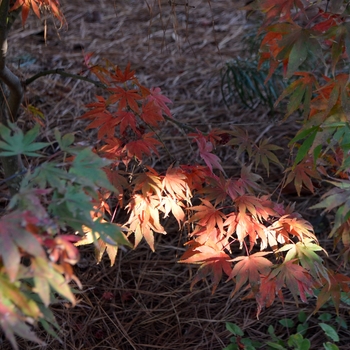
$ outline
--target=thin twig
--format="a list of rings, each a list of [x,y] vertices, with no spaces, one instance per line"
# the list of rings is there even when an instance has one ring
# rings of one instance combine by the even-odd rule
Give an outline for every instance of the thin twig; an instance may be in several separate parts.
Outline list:
[[[93,80],[78,74],[74,74],[66,72],[62,69],[51,69],[53,70],[49,70],[38,73],[24,81],[24,85],[27,86],[39,78],[42,77],[53,74],[57,74],[65,77],[69,77],[74,79],[79,80],[85,81],[95,85],[97,87],[102,88],[106,88],[106,86],[102,83],[98,81]]]

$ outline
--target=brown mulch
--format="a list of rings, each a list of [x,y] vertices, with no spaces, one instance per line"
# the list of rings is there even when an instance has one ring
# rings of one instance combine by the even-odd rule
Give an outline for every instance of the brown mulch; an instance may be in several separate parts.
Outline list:
[[[9,37],[9,58],[13,70],[24,79],[43,70],[58,68],[77,74],[84,74],[83,53],[93,52],[96,64],[106,59],[124,68],[129,61],[143,85],[161,87],[164,94],[173,100],[172,111],[176,120],[198,128],[205,132],[214,127],[225,129],[237,124],[247,129],[257,139],[271,136],[274,144],[285,145],[297,127],[294,120],[281,125],[262,107],[258,106],[254,111],[248,110],[237,102],[228,108],[222,101],[220,70],[230,58],[246,55],[242,51],[241,36],[252,29],[252,23],[247,21],[244,13],[236,10],[243,3],[229,0],[211,1],[191,0],[188,7],[179,0],[177,6],[170,6],[168,1],[161,1],[161,11],[156,0],[121,0],[113,2],[105,0],[61,0],[69,29],[59,31],[59,38],[52,22],[49,18],[46,44],[43,38],[43,25],[31,17],[23,30],[19,22]],[[258,321],[255,302],[250,300],[241,301],[239,295],[231,299],[232,283],[221,284],[213,296],[208,282],[199,283],[190,292],[190,282],[197,269],[176,262],[184,251],[183,244],[187,239],[177,229],[177,224],[168,223],[168,236],[159,237],[154,254],[144,243],[134,251],[120,249],[115,266],[110,267],[107,259],[96,265],[92,247],[81,248],[82,259],[76,267],[76,273],[83,285],[83,291],[78,291],[76,308],[72,308],[64,302],[52,306],[61,329],[62,344],[38,328],[37,333],[48,345],[43,347],[18,339],[20,349],[78,350],[107,349],[219,350],[228,345],[230,333],[225,329],[225,321],[236,323],[245,331],[246,336],[260,341],[268,340],[267,327],[273,323],[281,336],[288,337],[278,325],[278,320],[286,317],[295,319],[300,309],[311,315],[315,304],[313,299],[309,305],[301,304],[299,309],[288,299],[284,305],[278,302],[262,312]],[[56,75],[42,77],[27,87],[26,103],[34,104],[45,114],[43,136],[51,140],[53,128],[58,127],[63,132],[74,131],[78,140],[87,144],[93,143],[93,136],[84,131],[85,122],[77,119],[84,111],[84,104],[92,101],[97,91],[94,85]],[[162,138],[182,163],[192,160],[187,138],[174,125],[167,123]],[[240,166],[234,154],[221,150],[225,171],[231,176],[239,176]],[[312,338],[313,349],[321,349],[326,339],[317,325],[317,320],[311,316]],[[281,178],[281,169],[272,165],[268,186],[273,187]],[[315,199],[311,196],[298,200],[304,214]],[[19,122],[26,128],[33,123],[31,115],[23,113]],[[349,334],[342,334],[343,349],[349,349]],[[0,350],[10,350],[8,342],[0,339]],[[165,156],[160,159],[164,167],[169,166],[169,159]],[[340,313],[349,320],[349,310],[344,307]],[[288,155],[280,154],[282,163]],[[285,200],[298,198],[288,196]]]

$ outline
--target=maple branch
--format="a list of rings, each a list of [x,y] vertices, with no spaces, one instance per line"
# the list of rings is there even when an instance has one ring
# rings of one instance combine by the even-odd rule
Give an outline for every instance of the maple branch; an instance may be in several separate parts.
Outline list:
[[[178,121],[173,119],[174,118],[169,117],[165,115],[164,114],[164,118],[168,121],[169,121],[183,129],[187,129],[194,132],[197,132],[197,129],[189,125]]]
[[[10,0],[2,0],[0,6],[0,47],[1,51],[0,56],[0,78],[1,82],[0,103],[0,122],[6,126],[7,126],[10,119],[14,122],[16,122],[18,113],[23,95],[23,90],[19,78],[9,70],[6,64],[6,58],[8,46],[7,40],[7,36],[10,25],[7,23],[9,10],[9,4]],[[13,156],[9,157],[0,157],[3,165],[5,178],[9,178],[17,172],[19,168],[18,156]],[[17,193],[18,183],[17,179],[10,181],[9,186],[11,193],[13,194]],[[7,97],[5,93],[5,85],[9,91],[9,96]]]
[[[95,85],[97,87],[106,89],[106,85],[98,81],[93,80],[78,74],[74,74],[66,72],[62,69],[51,69],[53,70],[49,70],[38,73],[24,81],[24,85],[27,86],[39,78],[42,77],[53,74],[57,74],[62,76],[64,77],[68,77],[72,78],[76,80],[80,80],[88,82]]]

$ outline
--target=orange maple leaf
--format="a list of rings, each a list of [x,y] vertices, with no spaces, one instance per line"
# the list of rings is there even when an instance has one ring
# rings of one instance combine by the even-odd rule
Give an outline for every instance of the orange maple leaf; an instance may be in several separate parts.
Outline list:
[[[154,250],[154,237],[153,233],[156,232],[166,234],[166,232],[162,226],[159,221],[159,198],[156,196],[150,196],[146,197],[142,195],[138,194],[134,194],[131,199],[130,203],[126,207],[130,215],[129,219],[127,223],[130,229],[135,235],[135,243],[134,247],[136,248],[144,236],[146,241],[150,247],[153,252]]]
[[[231,265],[228,259],[230,258],[229,255],[222,251],[214,249],[215,248],[209,246],[200,244],[194,240],[187,242],[186,244],[189,248],[182,256],[179,262],[182,263],[186,263],[201,264],[201,265],[196,275],[191,284],[191,290],[195,284],[209,275],[212,277],[213,285],[212,293],[214,293],[222,277],[222,271],[228,276],[231,272]]]
[[[221,210],[221,208],[217,208],[212,205],[209,201],[205,199],[201,199],[203,205],[194,206],[189,209],[192,210],[197,211],[189,220],[189,222],[197,222],[198,225],[205,228],[205,232],[209,232],[214,229],[217,225],[221,231],[224,231],[223,224],[223,220],[227,217]]]
[[[254,293],[257,293],[260,285],[261,275],[266,276],[271,272],[272,263],[267,259],[263,257],[271,252],[258,252],[248,256],[238,257],[231,260],[230,261],[234,262],[238,261],[231,272],[228,279],[235,279],[236,286],[233,292],[232,291],[232,296],[238,291],[248,282]]]
[[[173,168],[171,165],[167,170],[166,174],[163,179],[162,183],[162,187],[173,199],[184,200],[189,203],[191,196],[191,192],[187,182],[187,178],[182,169],[178,168]]]
[[[10,11],[14,11],[22,6],[22,25],[24,26],[29,14],[30,8],[32,8],[36,16],[40,19],[40,10],[45,9],[52,13],[61,23],[62,25],[65,23],[65,19],[59,7],[59,0],[17,0],[11,8]]]
[[[254,219],[249,215],[244,212],[238,212],[237,218],[236,235],[240,244],[240,248],[242,248],[245,237],[249,236],[249,240],[250,246],[249,250],[251,251],[256,243],[258,238],[262,238],[263,243],[261,244],[266,245],[266,239],[265,226]]]
[[[150,167],[146,167],[148,171],[142,173],[136,174],[132,184],[134,187],[134,193],[141,191],[143,196],[146,197],[150,195],[156,195],[160,201],[162,197],[162,189],[163,191],[161,178],[155,170]]]
[[[185,220],[185,214],[183,209],[184,205],[182,202],[169,196],[164,196],[166,197],[162,197],[161,205],[163,206],[164,210],[164,219],[168,216],[170,212],[173,214],[177,221],[179,225],[179,229],[181,229],[182,225],[182,224]]]

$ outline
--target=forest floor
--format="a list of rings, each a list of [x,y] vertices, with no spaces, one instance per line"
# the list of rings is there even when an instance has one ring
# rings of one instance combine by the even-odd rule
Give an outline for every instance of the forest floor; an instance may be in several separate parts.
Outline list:
[[[9,38],[9,59],[13,70],[24,79],[41,71],[59,68],[78,75],[86,71],[83,63],[84,53],[94,52],[93,61],[97,64],[106,59],[123,68],[129,61],[141,83],[149,87],[159,87],[173,102],[171,109],[175,119],[205,132],[213,128],[230,129],[234,125],[248,130],[254,138],[271,137],[271,143],[285,146],[298,128],[295,118],[282,123],[282,115],[273,115],[266,106],[256,104],[255,109],[247,109],[239,100],[231,101],[229,107],[224,103],[221,86],[221,73],[227,61],[239,57],[249,59],[246,48],[242,43],[242,37],[254,31],[257,19],[247,19],[244,11],[237,11],[242,2],[229,0],[189,0],[187,5],[170,5],[171,1],[146,0],[61,0],[69,28],[57,31],[51,20],[47,21],[48,29],[45,43],[43,24],[32,16],[23,29],[19,20]],[[283,318],[295,319],[302,309],[310,318],[312,349],[322,349],[327,340],[318,324],[318,315],[312,316],[316,301],[311,299],[309,304],[299,304],[299,309],[288,295],[284,304],[276,302],[257,317],[255,300],[240,300],[240,294],[231,299],[232,284],[223,282],[212,296],[210,285],[205,282],[197,284],[190,292],[190,281],[197,268],[177,263],[184,250],[183,245],[186,239],[171,222],[167,227],[168,235],[157,238],[155,254],[143,243],[134,251],[120,249],[115,266],[110,268],[108,258],[96,265],[92,246],[81,248],[81,261],[74,270],[84,286],[77,296],[78,302],[74,309],[65,303],[52,305],[61,330],[62,344],[38,328],[38,336],[48,344],[44,348],[19,339],[20,349],[81,350],[99,349],[142,350],[219,350],[228,345],[230,335],[224,326],[227,321],[235,323],[243,329],[247,338],[262,341],[271,340],[266,332],[269,325],[274,325],[277,334],[286,339],[288,334],[278,321]],[[79,142],[87,145],[93,143],[92,134],[85,131],[86,121],[76,119],[85,112],[84,105],[93,101],[97,90],[92,84],[58,75],[48,75],[28,86],[25,102],[33,105],[45,114],[43,137],[51,140],[55,126],[63,133],[74,131]],[[167,122],[162,137],[169,148],[184,164],[189,156],[188,139],[172,124]],[[293,192],[282,195],[282,200],[296,203],[298,211],[311,221],[319,214],[307,209],[320,198],[321,188],[315,195],[307,194],[299,197]],[[220,153],[225,171],[230,176],[240,176],[240,166],[233,151],[222,149]],[[273,165],[265,185],[272,191],[283,176],[280,168]],[[23,112],[19,121],[25,129],[33,124],[33,116]],[[349,335],[338,331],[344,341],[341,349],[350,349]],[[342,306],[341,315],[349,321],[349,307]],[[328,243],[331,264],[335,262],[336,253],[332,254],[332,244]],[[171,164],[165,155],[159,162],[164,168]],[[277,155],[284,164],[290,155],[282,152]],[[5,340],[0,346],[4,350],[11,349]],[[320,313],[329,312],[334,316],[334,309],[324,309]],[[326,239],[327,232],[322,232],[320,240]],[[267,178],[262,168],[260,174]]]

